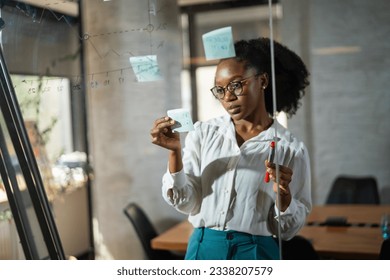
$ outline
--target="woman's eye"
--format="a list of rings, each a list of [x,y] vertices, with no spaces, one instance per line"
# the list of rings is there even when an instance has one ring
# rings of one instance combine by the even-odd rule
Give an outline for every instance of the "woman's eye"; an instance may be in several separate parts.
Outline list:
[[[220,87],[221,88],[217,88],[217,93],[220,94],[224,93],[224,89]]]
[[[236,82],[234,82],[230,84],[231,91],[232,90],[234,90],[240,88],[240,83]]]

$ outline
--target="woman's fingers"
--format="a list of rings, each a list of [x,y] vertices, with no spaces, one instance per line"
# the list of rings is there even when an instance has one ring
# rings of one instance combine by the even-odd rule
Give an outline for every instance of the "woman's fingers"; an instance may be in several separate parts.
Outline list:
[[[292,175],[293,175],[292,169],[286,166],[279,165],[279,183],[281,186],[288,187],[292,179]],[[275,182],[276,182],[276,166],[274,163],[270,163],[266,161],[266,170],[269,174],[271,180]]]
[[[274,193],[279,193],[281,198],[279,208],[284,212],[290,204],[292,198],[290,192],[289,185],[292,179],[293,173],[292,169],[286,166],[279,165],[278,168],[279,174],[279,178],[280,179],[276,180],[276,165],[265,160],[266,170],[269,174],[270,180],[274,181],[273,185],[273,189]]]
[[[152,132],[156,133],[157,132],[161,132],[166,128],[170,128],[173,124],[174,126],[175,121],[168,117],[164,117],[157,119],[154,123],[154,125],[152,129]]]
[[[152,136],[157,134],[160,133],[164,133],[168,132],[170,127],[174,124],[174,120],[173,120],[168,117],[164,117],[160,118],[155,121],[150,133]]]
[[[168,116],[164,116],[154,121],[153,127],[150,129],[151,141],[152,143],[169,149],[177,149],[180,145],[179,140],[180,142],[180,137],[177,133],[173,133],[172,128],[172,127],[175,123],[175,121],[169,117]]]

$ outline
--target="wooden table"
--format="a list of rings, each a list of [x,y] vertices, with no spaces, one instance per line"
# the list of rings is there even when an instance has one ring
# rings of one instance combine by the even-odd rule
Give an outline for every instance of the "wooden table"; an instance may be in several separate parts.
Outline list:
[[[381,232],[379,227],[372,227],[371,224],[379,224],[382,213],[390,213],[390,206],[378,205],[329,205],[325,206],[315,206],[306,221],[313,223],[320,223],[325,221],[329,216],[345,216],[349,222],[358,225],[366,222],[367,226],[344,226],[340,227],[312,225],[303,227],[299,234],[305,237],[311,241],[316,251],[322,256],[326,258],[343,259],[378,259],[381,244],[382,244]],[[192,225],[187,221],[183,221],[152,240],[151,244],[152,248],[179,251],[186,251],[188,240],[193,230]]]
[[[353,205],[334,205],[314,206],[310,214],[307,219],[307,223],[321,223],[325,222],[328,217],[332,217],[343,216],[347,218],[347,222],[353,224],[364,224],[379,225],[382,215],[386,213],[390,213],[390,205],[361,205],[355,204]]]
[[[319,226],[304,226],[298,234],[306,238],[311,241],[314,248],[322,258],[337,259],[362,259],[366,260],[371,259],[379,259],[379,254],[382,242],[381,232],[379,227],[355,227],[351,226],[347,227]]]
[[[177,251],[185,252],[187,248],[188,240],[193,230],[192,225],[186,220],[169,229],[155,238],[151,242],[151,247],[154,249],[159,249]]]

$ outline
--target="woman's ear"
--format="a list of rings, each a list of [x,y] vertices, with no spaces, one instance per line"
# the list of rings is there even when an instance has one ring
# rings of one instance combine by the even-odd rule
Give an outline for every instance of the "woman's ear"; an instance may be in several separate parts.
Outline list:
[[[265,89],[267,88],[269,82],[269,78],[267,73],[263,73],[259,76],[262,83],[262,88]]]

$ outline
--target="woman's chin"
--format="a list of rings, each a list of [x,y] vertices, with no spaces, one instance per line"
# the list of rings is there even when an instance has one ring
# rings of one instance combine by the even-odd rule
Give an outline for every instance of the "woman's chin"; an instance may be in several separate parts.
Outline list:
[[[227,110],[227,111],[231,116],[236,115],[241,113],[241,110],[239,106],[232,108]]]
[[[242,119],[242,115],[241,112],[233,113],[231,113],[229,112],[230,117],[234,120],[238,120]]]

